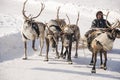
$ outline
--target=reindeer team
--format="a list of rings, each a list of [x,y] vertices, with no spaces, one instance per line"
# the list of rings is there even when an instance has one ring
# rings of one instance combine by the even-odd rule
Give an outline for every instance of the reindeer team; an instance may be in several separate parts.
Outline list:
[[[64,59],[67,58],[68,63],[71,64],[72,64],[71,54],[72,46],[72,42],[76,41],[76,45],[75,58],[79,57],[78,56],[78,52],[77,52],[80,39],[80,30],[78,25],[79,21],[79,13],[78,11],[78,15],[77,19],[76,24],[71,24],[68,15],[66,15],[69,22],[68,25],[65,21],[65,19],[60,19],[59,16],[60,7],[58,7],[57,12],[57,17],[56,19],[52,19],[47,23],[40,22],[35,20],[38,16],[39,17],[43,10],[44,10],[45,6],[42,2],[41,5],[41,9],[38,15],[34,17],[30,14],[28,17],[25,13],[25,6],[28,0],[26,0],[23,5],[23,9],[22,12],[24,19],[23,27],[22,27],[21,31],[22,39],[24,43],[24,58],[22,59],[26,60],[27,58],[27,42],[28,40],[32,40],[32,47],[34,51],[38,50],[35,48],[35,41],[36,39],[40,39],[40,54],[38,55],[42,56],[42,51],[44,44],[44,39],[46,42],[46,56],[44,61],[48,61],[49,60],[48,55],[49,51],[49,47],[52,47],[56,52],[56,58],[60,58],[60,57]],[[105,70],[107,69],[106,65],[107,61],[107,51],[112,49],[113,45],[113,43],[116,37],[120,34],[120,30],[119,30],[116,28],[120,26],[120,22],[119,21],[113,26],[109,26],[111,27],[103,30],[96,30],[88,31],[89,34],[85,35],[85,36],[87,43],[88,48],[92,53],[92,58],[90,64],[90,65],[94,65],[93,66],[91,73],[96,73],[96,67],[95,69],[97,58],[97,54],[100,53],[100,58],[101,64],[100,62],[101,68],[103,68]],[[58,51],[58,47],[60,41],[62,43],[61,52],[60,54]],[[103,64],[103,62],[102,58],[102,54],[104,54],[104,55],[105,60]],[[65,50],[62,49],[66,48],[65,49]],[[108,44],[109,42],[109,46]]]

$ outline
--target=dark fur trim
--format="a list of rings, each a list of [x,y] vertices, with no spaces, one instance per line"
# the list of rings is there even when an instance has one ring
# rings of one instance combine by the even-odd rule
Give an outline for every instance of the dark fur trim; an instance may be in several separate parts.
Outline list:
[[[22,34],[25,39],[28,39],[24,34],[23,32]]]
[[[37,23],[33,22],[32,25],[32,27],[36,32],[39,38],[40,33],[39,28]]]
[[[50,27],[54,26],[60,33],[62,31],[60,27],[61,26],[51,25],[48,27]]]
[[[108,35],[107,36],[108,38],[114,41],[114,38],[112,36]]]
[[[96,40],[96,44],[103,46],[100,42]]]

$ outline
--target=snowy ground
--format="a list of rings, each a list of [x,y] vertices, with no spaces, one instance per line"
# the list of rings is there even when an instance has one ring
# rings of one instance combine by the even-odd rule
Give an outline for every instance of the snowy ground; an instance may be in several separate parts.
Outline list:
[[[55,59],[55,53],[51,51],[50,50],[49,59],[50,57],[49,62],[44,62],[44,61],[46,50],[45,45],[43,51],[43,56],[38,56],[39,52],[39,43],[37,40],[36,46],[38,49],[38,51],[34,52],[31,47],[31,42],[28,42],[28,60],[22,60],[23,54],[23,44],[21,38],[20,32],[20,28],[22,27],[23,22],[23,18],[21,13],[22,7],[24,0],[0,0],[0,80],[52,80],[107,80],[105,79],[112,80],[120,80],[120,39],[116,39],[112,50],[108,52],[108,58],[107,67],[108,69],[106,71],[99,68],[99,57],[98,55],[97,66],[97,73],[95,74],[91,74],[91,66],[88,65],[90,61],[91,57],[91,53],[86,48],[85,50],[81,49],[78,50],[79,56],[77,59],[73,57],[75,52],[73,48],[72,53],[72,57],[73,63],[74,64],[70,65],[65,61],[67,60],[59,59]],[[39,10],[40,2],[44,2],[46,6],[45,9],[41,15],[38,19],[40,21],[46,22],[52,19],[56,18],[56,10],[58,6],[61,6],[60,14],[60,18],[65,18],[66,20],[66,12],[69,16],[72,24],[76,22],[77,13],[79,10],[80,14],[80,19],[79,24],[82,37],[86,31],[90,28],[91,22],[95,17],[95,13],[99,10],[101,10],[106,14],[108,10],[110,13],[108,19],[111,23],[115,21],[116,19],[120,19],[120,10],[119,5],[120,1],[118,0],[66,0],[28,0],[29,2],[27,6],[27,13],[29,16],[29,13],[36,15],[38,10]],[[60,46],[59,49],[60,51]]]

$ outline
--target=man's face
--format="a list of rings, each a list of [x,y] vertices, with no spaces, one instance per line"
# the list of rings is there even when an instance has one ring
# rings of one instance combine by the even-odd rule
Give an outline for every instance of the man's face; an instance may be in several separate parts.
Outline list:
[[[97,16],[97,19],[102,19],[103,14],[99,13]]]

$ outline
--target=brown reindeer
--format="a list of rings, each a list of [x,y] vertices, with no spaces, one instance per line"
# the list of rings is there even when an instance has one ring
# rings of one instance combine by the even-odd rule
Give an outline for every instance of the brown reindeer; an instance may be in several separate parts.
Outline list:
[[[59,17],[59,13],[60,7],[58,7],[57,12],[57,19],[53,19],[51,20],[46,24],[47,28],[45,37],[47,49],[46,50],[46,56],[45,61],[48,61],[48,54],[50,45],[53,49],[57,50],[56,51],[56,55],[58,59],[59,58],[58,45],[59,38],[61,37],[61,33],[62,29],[63,26],[67,24],[66,23],[64,19],[60,19]]]
[[[64,29],[62,31],[61,39],[62,43],[61,56],[61,58],[62,56],[64,60],[65,59],[67,54],[67,60],[68,64],[72,64],[71,54],[72,46],[73,37],[74,33],[70,27],[70,25],[68,25],[64,26]],[[64,47],[66,49],[64,53],[63,52]]]
[[[107,62],[107,51],[111,50],[113,46],[113,42],[114,42],[118,34],[119,32],[120,34],[120,30],[117,29],[118,25],[118,22],[115,22],[117,23],[113,26],[114,25],[110,26],[108,24],[109,28],[105,29],[98,30],[94,30],[92,33],[90,30],[90,34],[87,35],[87,38],[88,48],[92,53],[92,58],[90,64],[91,65],[93,65],[92,70],[91,72],[94,73],[96,73],[96,68],[95,65],[96,67],[97,58],[97,54],[100,53],[100,57],[101,63],[100,62],[101,68],[103,68],[105,71],[107,68],[106,66]],[[104,64],[102,58],[102,54],[104,54],[104,59],[105,57],[104,61],[105,59]],[[107,15],[108,17],[108,14]]]
[[[45,25],[44,23],[36,21],[34,19],[40,16],[41,12],[44,10],[45,6],[42,2],[41,5],[41,9],[38,15],[33,17],[27,16],[25,13],[25,6],[28,0],[26,0],[23,5],[23,8],[22,13],[24,18],[24,22],[23,26],[21,30],[22,39],[24,43],[24,58],[22,59],[26,60],[27,58],[27,42],[28,40],[32,40],[32,47],[35,52],[36,50],[34,44],[35,46],[35,39],[38,39],[39,37],[40,41],[40,47],[41,47],[40,51],[40,55],[42,55],[42,50],[44,43],[44,39]]]
[[[64,60],[65,59],[67,54],[67,60],[69,64],[72,64],[71,56],[72,44],[73,41],[76,41],[76,50],[75,57],[78,57],[77,48],[78,50],[78,45],[80,37],[80,31],[78,26],[77,26],[79,19],[79,14],[78,12],[78,17],[76,23],[77,24],[71,24],[70,21],[69,17],[66,15],[68,19],[69,23],[67,26],[66,24],[62,30],[62,36],[61,34],[62,40],[62,45],[61,54],[61,58],[62,56]],[[64,47],[66,49],[64,53],[63,52]]]
[[[77,58],[78,56],[78,52],[77,52],[80,38],[80,30],[78,26],[79,17],[79,13],[78,12],[78,17],[76,23],[77,24],[71,24],[70,21],[69,17],[66,15],[68,19],[69,23],[70,24],[66,26],[70,26],[69,27],[73,32],[72,42],[74,42],[75,40],[76,44],[76,49],[75,56],[73,57]],[[63,47],[61,51],[61,57],[63,54]],[[65,29],[65,26],[64,27]],[[63,28],[63,30],[64,30],[64,29]]]

